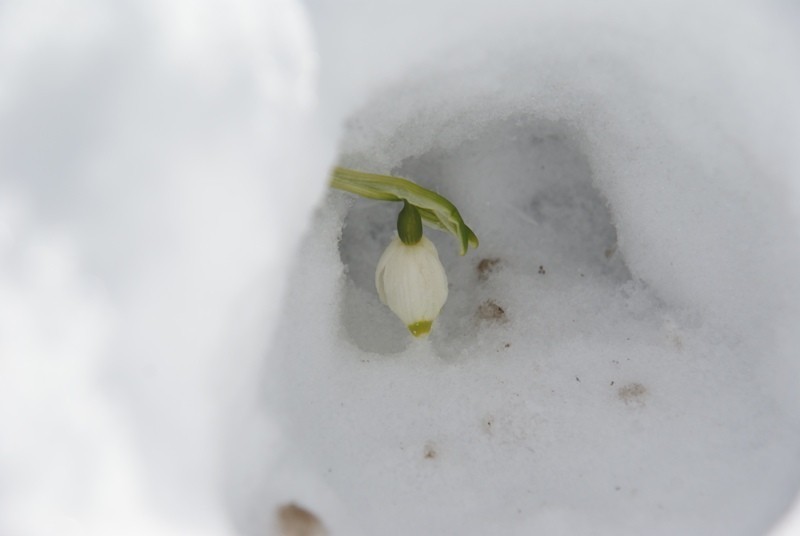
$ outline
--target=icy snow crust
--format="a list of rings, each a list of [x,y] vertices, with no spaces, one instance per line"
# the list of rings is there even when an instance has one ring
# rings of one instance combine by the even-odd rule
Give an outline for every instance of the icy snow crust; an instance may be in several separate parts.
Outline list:
[[[427,59],[407,54],[408,67],[372,90],[348,121],[341,147],[343,164],[412,178],[452,199],[480,238],[480,249],[460,259],[450,238],[431,231],[450,277],[450,297],[429,341],[414,342],[374,293],[374,266],[390,239],[398,207],[331,194],[321,208],[301,250],[273,356],[272,389],[299,454],[315,470],[324,493],[305,487],[303,501],[323,517],[343,515],[364,534],[641,534],[726,535],[763,534],[790,503],[800,480],[796,347],[779,342],[797,323],[797,230],[789,198],[798,163],[789,142],[797,139],[797,108],[786,83],[797,84],[797,74],[780,66],[781,59],[764,54],[768,36],[779,24],[735,7],[718,21],[712,7],[670,3],[651,10],[597,11],[588,6],[493,12],[464,39],[457,20],[447,42],[432,44]],[[341,36],[352,26],[327,18],[316,23]],[[396,27],[382,20],[376,34]]]

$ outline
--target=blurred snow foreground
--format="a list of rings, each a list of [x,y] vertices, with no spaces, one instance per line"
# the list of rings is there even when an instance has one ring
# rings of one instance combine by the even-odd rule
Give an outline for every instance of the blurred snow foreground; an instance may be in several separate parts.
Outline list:
[[[790,2],[611,2],[293,1],[77,2],[0,3],[0,535],[250,535],[303,533],[374,534],[757,534],[798,530],[800,513],[782,521],[800,485],[799,244],[800,172],[800,15]],[[450,242],[432,233],[450,277],[450,298],[429,341],[414,344],[371,289],[376,260],[388,242],[396,208],[326,192],[327,171],[336,163],[411,177],[451,198],[481,239],[481,249],[459,259]]]

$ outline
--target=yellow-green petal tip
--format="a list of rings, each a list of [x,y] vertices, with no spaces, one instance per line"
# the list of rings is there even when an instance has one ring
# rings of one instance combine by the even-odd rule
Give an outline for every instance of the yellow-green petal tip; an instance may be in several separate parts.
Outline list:
[[[429,334],[431,330],[433,322],[431,321],[423,321],[419,322],[416,322],[407,326],[412,335],[416,337],[423,337]]]

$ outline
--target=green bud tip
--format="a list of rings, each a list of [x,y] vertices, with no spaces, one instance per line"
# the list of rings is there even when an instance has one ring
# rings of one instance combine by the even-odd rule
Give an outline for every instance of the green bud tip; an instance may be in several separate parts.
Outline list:
[[[398,235],[402,242],[407,245],[412,245],[416,244],[421,240],[423,233],[421,216],[419,210],[413,205],[404,200],[404,206],[398,215],[397,224]]]

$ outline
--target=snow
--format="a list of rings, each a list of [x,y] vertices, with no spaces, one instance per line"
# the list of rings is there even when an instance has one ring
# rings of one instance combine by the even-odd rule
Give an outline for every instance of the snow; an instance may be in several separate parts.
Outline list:
[[[112,4],[87,0],[46,6],[3,4],[0,14],[0,534],[268,534],[300,511],[333,534],[765,534],[785,514],[800,486],[800,366],[798,362],[800,189],[800,80],[797,8],[788,2],[605,2],[450,2],[266,1]],[[463,258],[451,238],[431,230],[450,280],[450,296],[429,340],[414,341],[374,292],[374,266],[391,238],[397,207],[325,190],[326,171],[337,160],[349,166],[410,177],[452,199],[482,244]],[[798,529],[796,514],[779,527],[782,535]]]

